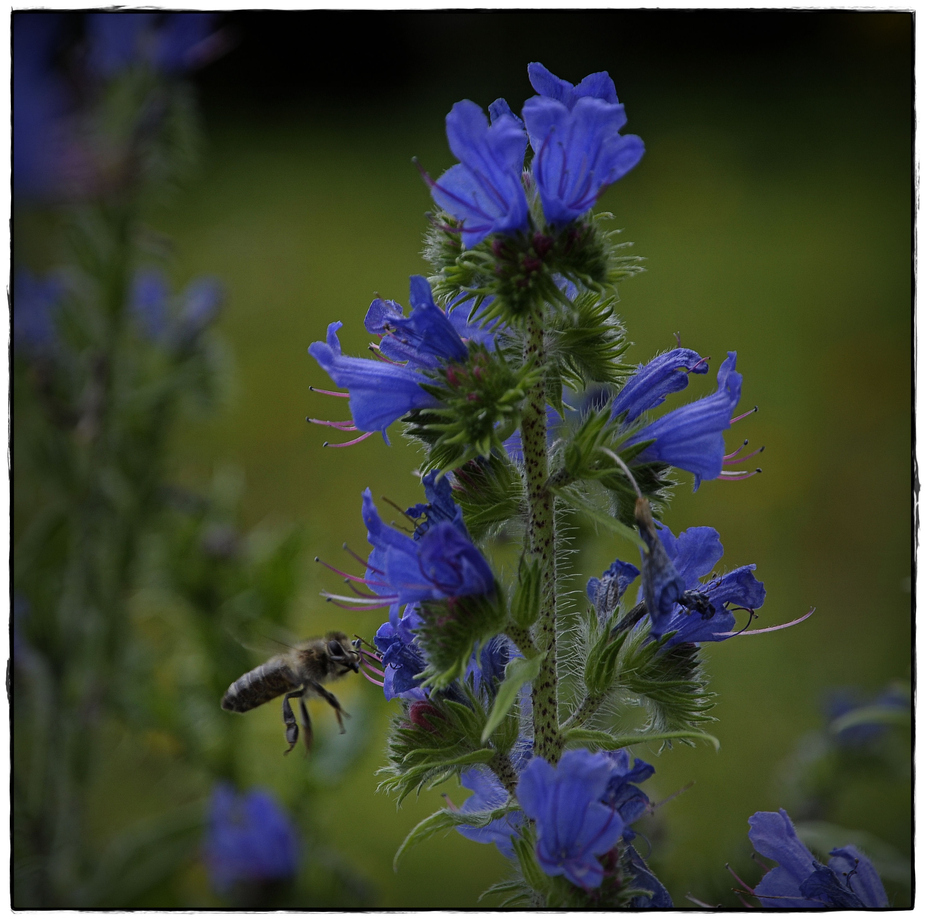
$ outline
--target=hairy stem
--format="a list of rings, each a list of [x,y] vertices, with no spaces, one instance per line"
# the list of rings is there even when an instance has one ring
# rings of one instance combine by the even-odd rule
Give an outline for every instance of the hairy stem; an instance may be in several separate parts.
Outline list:
[[[546,403],[545,380],[542,374],[540,380],[528,393],[523,413],[521,430],[528,512],[527,527],[527,546],[531,557],[539,562],[541,574],[541,609],[535,628],[535,644],[540,653],[546,653],[539,673],[533,684],[533,713],[535,753],[553,763],[557,762],[561,754],[562,746],[558,723],[556,640],[556,551],[553,495],[546,485],[548,474]],[[541,368],[545,366],[545,343],[540,310],[536,309],[527,320],[524,359]]]
[[[498,752],[487,764],[510,795],[515,796],[518,781],[518,776],[509,756],[504,753]]]

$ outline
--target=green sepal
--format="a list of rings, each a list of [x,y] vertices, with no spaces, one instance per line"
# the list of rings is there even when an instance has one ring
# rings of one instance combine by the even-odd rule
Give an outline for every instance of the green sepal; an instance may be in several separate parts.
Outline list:
[[[538,619],[540,612],[542,597],[542,568],[538,559],[521,557],[518,569],[518,579],[511,599],[510,608],[511,619],[515,625],[523,629],[529,629]]]
[[[386,776],[379,789],[399,794],[399,803],[412,791],[419,792],[423,786],[437,784],[471,765],[488,763],[499,753],[497,744],[489,746],[482,744],[481,737],[487,717],[483,703],[468,687],[462,686],[465,702],[452,701],[433,691],[425,702],[404,703],[403,713],[394,718],[388,741],[388,765],[378,771]],[[413,706],[426,706],[425,718],[414,719]]]
[[[529,888],[545,900],[545,895],[549,888],[551,879],[542,869],[536,857],[534,832],[531,825],[526,824],[521,834],[512,838],[512,845],[522,875]]]
[[[481,344],[470,343],[467,361],[447,364],[430,373],[430,382],[421,384],[422,388],[437,400],[439,406],[411,411],[406,417],[406,434],[424,442],[428,448],[428,456],[420,471],[425,474],[433,469],[445,470],[460,466],[476,458],[489,456],[493,450],[501,451],[505,440],[515,431],[520,421],[521,406],[528,392],[539,380],[541,371],[529,363],[519,367],[507,360],[502,349],[490,351]]]
[[[425,818],[411,830],[397,851],[393,859],[393,870],[397,871],[401,858],[410,847],[426,840],[440,832],[450,830],[460,826],[468,826],[478,828],[485,827],[493,821],[519,810],[516,804],[506,804],[490,811],[464,812],[458,810],[442,809]]]
[[[720,748],[720,742],[716,737],[705,732],[693,730],[644,733],[621,735],[613,735],[605,731],[581,728],[573,728],[565,731],[562,737],[566,746],[592,746],[606,750],[616,750],[642,743],[670,743],[673,739],[687,742],[701,740],[711,743],[717,752]]]
[[[660,733],[679,731],[699,731],[702,724],[716,720],[710,713],[714,704],[714,694],[708,690],[708,682],[699,657],[700,647],[693,643],[684,643],[667,649],[666,644],[675,633],[670,632],[655,641],[649,640],[649,628],[645,626],[633,630],[622,645],[618,660],[615,688],[623,689],[642,698],[649,709],[650,719],[645,730]]]
[[[614,311],[615,297],[602,299],[595,291],[584,291],[570,301],[568,309],[555,310],[546,334],[550,359],[554,362],[562,382],[574,390],[579,391],[594,383],[618,386],[624,383],[633,368],[620,362],[628,347],[624,328]]]
[[[497,452],[488,457],[471,461],[454,471],[453,498],[462,509],[465,523],[473,540],[477,542],[522,513],[523,503],[523,483],[521,475],[505,453]]]
[[[420,604],[422,624],[416,632],[429,663],[425,671],[424,686],[442,688],[463,677],[474,650],[502,631],[507,618],[507,610],[497,587],[491,595],[471,595],[440,601],[427,601]]]
[[[609,692],[615,681],[620,651],[627,635],[625,631],[613,636],[609,629],[603,629],[597,639],[588,651],[584,671],[584,681],[589,694],[593,696],[602,696]]]
[[[482,732],[480,740],[483,744],[487,743],[491,736],[507,715],[509,711],[517,700],[518,694],[523,685],[535,679],[539,672],[545,654],[530,659],[524,658],[516,658],[508,662],[505,668],[505,678],[498,687],[494,702]]]

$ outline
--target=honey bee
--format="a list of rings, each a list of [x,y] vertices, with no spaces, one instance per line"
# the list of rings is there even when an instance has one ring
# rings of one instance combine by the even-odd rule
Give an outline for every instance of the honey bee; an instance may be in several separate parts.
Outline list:
[[[233,683],[224,694],[221,705],[224,710],[244,713],[283,694],[282,711],[288,749],[283,753],[288,754],[296,745],[299,735],[299,727],[289,701],[298,697],[301,723],[304,730],[303,739],[307,750],[311,750],[313,738],[311,722],[305,703],[305,698],[314,695],[324,699],[334,709],[341,732],[345,732],[343,717],[349,715],[344,711],[336,697],[324,688],[323,684],[342,677],[350,671],[359,672],[361,659],[360,654],[351,644],[344,633],[335,630],[324,637],[307,640],[286,653],[277,656],[245,674]]]

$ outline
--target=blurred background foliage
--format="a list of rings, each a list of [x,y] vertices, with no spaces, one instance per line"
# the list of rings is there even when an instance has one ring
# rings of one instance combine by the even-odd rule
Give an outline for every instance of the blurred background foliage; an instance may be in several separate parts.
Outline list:
[[[408,830],[440,804],[436,791],[397,809],[376,787],[390,707],[375,688],[356,679],[337,690],[351,718],[342,737],[328,711],[314,706],[317,752],[287,757],[275,705],[240,718],[217,707],[226,684],[262,659],[244,634],[312,636],[333,628],[371,638],[381,617],[327,607],[317,594],[338,581],[311,559],[344,564],[343,544],[365,553],[359,494],[365,486],[405,507],[420,500],[414,448],[373,438],[348,450],[321,449],[327,431],[305,425],[304,416],[335,417],[340,406],[308,390],[328,380],[305,352],[335,318],[344,321],[344,350],[360,355],[368,342],[361,321],[375,293],[407,304],[408,275],[427,272],[420,254],[429,194],[410,157],[435,176],[452,163],[442,122],[454,101],[507,99],[516,111],[530,93],[525,65],[536,59],[569,81],[607,69],[647,150],[641,165],[602,197],[648,269],[619,290],[635,363],[680,341],[715,360],[736,349],[745,380],[742,406],[761,410],[733,431],[765,446],[762,474],[744,483],[706,482],[696,494],[683,483],[665,519],[674,531],[705,524],[720,530],[728,567],[754,562],[769,592],[758,627],[785,622],[815,607],[815,616],[795,629],[708,647],[722,749],[637,750],[657,768],[646,789],[653,801],[676,795],[641,830],[651,842],[650,864],[681,906],[687,892],[704,902],[737,905],[726,863],[754,882],[746,820],[754,811],[787,808],[828,843],[833,826],[875,855],[893,902],[908,905],[911,842],[910,731],[899,724],[864,754],[842,755],[826,728],[825,700],[834,687],[850,685],[872,697],[891,681],[910,681],[913,542],[912,391],[913,175],[912,14],[855,12],[584,12],[226,13],[218,20],[227,53],[193,76],[205,131],[199,168],[172,192],[146,204],[149,227],[171,241],[169,271],[175,289],[201,273],[221,278],[228,300],[215,326],[219,409],[180,414],[169,430],[164,479],[171,486],[116,605],[130,627],[121,709],[105,716],[83,794],[90,851],[109,853],[149,830],[140,879],[107,862],[113,888],[93,905],[199,907],[223,904],[466,908],[508,869],[498,851],[451,835],[409,852],[396,875],[390,861]],[[303,841],[298,885],[273,899],[229,901],[209,886],[199,841],[205,805],[217,777],[268,788],[297,821]],[[40,273],[60,260],[59,215],[40,209],[15,218],[15,260]],[[575,530],[576,590],[628,549],[607,535]],[[19,539],[43,507],[40,474],[14,452],[14,538]],[[13,437],[25,439],[35,405],[14,400]],[[48,745],[69,710],[47,706]],[[13,769],[28,771],[34,748],[21,753],[18,729]]]

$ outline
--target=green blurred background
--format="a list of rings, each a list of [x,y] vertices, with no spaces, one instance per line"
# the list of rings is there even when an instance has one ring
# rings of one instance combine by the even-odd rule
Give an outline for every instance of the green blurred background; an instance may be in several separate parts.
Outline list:
[[[335,627],[371,637],[382,616],[338,611],[317,597],[340,582],[310,558],[345,564],[342,544],[366,551],[359,496],[366,486],[404,506],[420,500],[415,452],[394,435],[391,449],[377,437],[349,450],[322,450],[327,430],[306,425],[305,416],[342,418],[345,405],[308,391],[329,381],[305,351],[335,318],[344,321],[344,351],[363,354],[365,310],[375,293],[407,304],[408,276],[428,271],[420,253],[430,196],[410,158],[435,176],[451,164],[442,119],[455,101],[468,97],[484,106],[503,95],[516,111],[531,92],[525,67],[535,59],[570,81],[607,69],[647,152],[641,164],[601,199],[646,262],[646,272],[622,285],[620,294],[635,363],[680,341],[717,361],[734,349],[745,380],[742,407],[761,406],[726,441],[765,445],[761,474],[744,483],[706,482],[695,495],[686,478],[665,520],[675,532],[694,525],[714,525],[722,536],[727,567],[753,562],[769,593],[757,627],[786,622],[815,607],[815,616],[795,629],[707,647],[722,749],[636,750],[658,770],[646,788],[654,802],[691,787],[667,804],[649,829],[651,864],[681,906],[687,893],[714,903],[734,884],[722,866],[748,866],[748,815],[786,805],[786,763],[805,733],[822,725],[821,699],[832,686],[857,685],[870,692],[911,675],[912,469],[912,15],[859,13],[529,12],[225,14],[232,50],[197,77],[208,142],[199,174],[154,221],[176,243],[178,281],[207,272],[223,278],[230,296],[219,327],[233,357],[227,406],[214,420],[183,425],[176,443],[177,479],[200,488],[221,468],[240,468],[244,482],[244,525],[302,523],[307,529],[306,588],[290,627],[307,636]],[[317,708],[322,756],[284,758],[277,710],[258,710],[244,719],[252,781],[270,787],[294,812],[303,809],[372,888],[378,908],[467,907],[508,869],[499,852],[450,834],[409,852],[396,874],[390,860],[409,829],[443,803],[436,790],[397,807],[376,789],[390,707],[373,687],[355,680],[338,693],[353,718],[343,739]],[[908,856],[911,850],[911,798],[907,786],[874,779],[845,789],[836,822],[875,835]],[[136,792],[137,812],[154,812],[195,794],[200,780],[189,766],[174,766],[168,749],[114,758],[113,771]],[[582,553],[575,587],[633,549],[603,534]],[[336,749],[361,733],[369,744],[347,774],[338,774]],[[188,876],[181,905],[208,905],[200,875]],[[100,827],[129,819],[108,809],[101,794]],[[314,772],[312,799],[299,799],[303,772]]]

